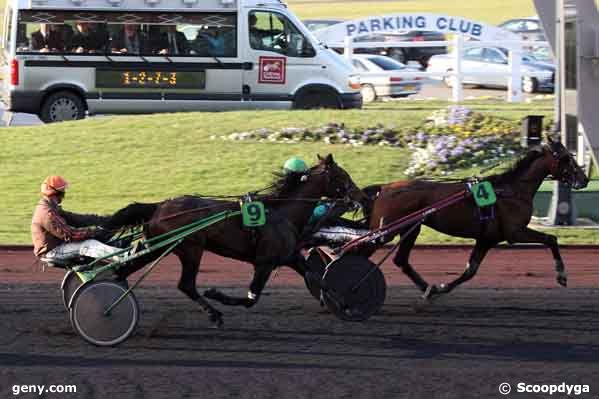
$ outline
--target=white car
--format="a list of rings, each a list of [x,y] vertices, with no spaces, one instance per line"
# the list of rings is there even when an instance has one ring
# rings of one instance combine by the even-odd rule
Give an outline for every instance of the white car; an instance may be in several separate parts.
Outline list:
[[[507,50],[499,47],[492,47],[479,46],[466,48],[463,52],[462,65],[462,83],[482,86],[497,87],[507,87],[507,83],[510,72]],[[538,61],[533,55],[523,54],[521,67],[522,79],[522,91],[529,93],[544,91],[554,91],[555,66],[551,63]],[[433,56],[429,62],[427,72],[439,72],[443,73],[453,71],[454,60],[456,51],[449,54]],[[448,86],[453,86],[455,78],[451,76],[445,76],[443,79]],[[489,76],[477,74],[468,75],[473,73],[490,72]],[[495,73],[502,73],[502,76]]]
[[[398,72],[413,71],[418,71],[418,69],[409,67],[389,57],[379,55],[361,54],[356,54],[352,56],[352,63],[355,69],[359,72],[362,89],[363,103],[374,102],[377,98],[390,97],[406,97],[419,92],[421,88],[423,79],[419,77],[413,78],[402,77]]]

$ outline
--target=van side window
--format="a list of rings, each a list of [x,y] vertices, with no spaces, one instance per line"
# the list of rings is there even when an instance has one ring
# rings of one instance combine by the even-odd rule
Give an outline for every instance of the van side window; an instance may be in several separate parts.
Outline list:
[[[306,37],[283,15],[275,12],[259,11],[252,11],[249,15],[249,37],[251,49],[269,51],[293,57],[314,57],[315,53],[314,49]]]
[[[19,30],[17,52],[24,53],[95,54],[154,56],[155,55],[209,57],[237,57],[237,13],[186,13],[126,12],[94,12],[92,16],[70,11],[49,11],[42,16],[33,11],[25,10],[19,14]],[[86,20],[80,20],[83,14]]]

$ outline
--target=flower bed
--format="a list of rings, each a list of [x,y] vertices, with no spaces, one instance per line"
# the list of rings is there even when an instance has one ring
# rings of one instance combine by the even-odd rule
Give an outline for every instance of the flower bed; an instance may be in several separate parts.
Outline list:
[[[406,137],[409,147],[413,152],[409,167],[404,172],[411,177],[436,174],[449,175],[458,169],[492,165],[514,157],[521,152],[520,141],[519,125],[513,122],[473,112],[467,108],[456,106],[451,106],[446,109],[435,111],[428,119],[418,132]]]
[[[304,128],[290,127],[279,129],[264,128],[256,130],[229,134],[220,138],[225,140],[242,141],[249,140],[253,141],[286,143],[319,142],[356,146],[371,145],[408,148],[413,151],[409,166],[405,172],[409,177],[439,175],[449,175],[458,169],[490,165],[512,158],[521,152],[520,141],[520,123],[475,112],[462,106],[451,106],[434,112],[418,127],[410,129],[380,126],[364,129],[351,129],[342,124],[333,123],[317,128]]]

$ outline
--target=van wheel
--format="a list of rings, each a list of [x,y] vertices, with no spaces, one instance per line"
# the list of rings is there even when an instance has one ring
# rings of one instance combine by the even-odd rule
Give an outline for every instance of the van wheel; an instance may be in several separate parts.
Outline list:
[[[83,119],[85,116],[85,106],[83,101],[80,96],[70,91],[61,91],[50,95],[43,103],[39,116],[42,121],[46,123],[50,123],[74,120]]]
[[[361,93],[363,98],[363,102],[365,103],[369,103],[374,102],[377,98],[376,92],[373,86],[369,84],[363,84],[361,88]]]
[[[341,109],[341,104],[337,95],[337,94],[331,91],[315,90],[307,90],[296,97],[294,104],[294,108],[299,109],[316,109],[320,108],[337,109]]]
[[[522,90],[526,93],[533,93],[537,91],[538,89],[538,83],[537,79],[529,76],[527,76],[523,78],[522,83]]]

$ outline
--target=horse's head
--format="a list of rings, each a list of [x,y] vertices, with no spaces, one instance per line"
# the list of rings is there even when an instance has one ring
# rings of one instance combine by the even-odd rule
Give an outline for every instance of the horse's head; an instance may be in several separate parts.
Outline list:
[[[565,148],[561,142],[552,140],[551,137],[547,137],[548,144],[544,147],[545,156],[549,158],[550,165],[549,169],[549,173],[554,179],[559,181],[566,185],[576,189],[581,189],[586,187],[589,181],[589,180],[582,169],[577,163],[572,154]]]
[[[347,198],[361,203],[367,199],[366,195],[357,187],[347,172],[334,161],[332,153],[323,158],[318,155],[318,164],[310,169],[309,177],[313,182],[313,184],[319,184],[323,191],[322,195],[330,198],[341,199]]]

